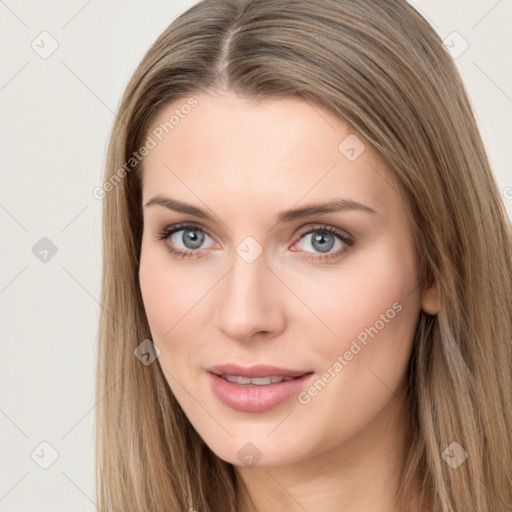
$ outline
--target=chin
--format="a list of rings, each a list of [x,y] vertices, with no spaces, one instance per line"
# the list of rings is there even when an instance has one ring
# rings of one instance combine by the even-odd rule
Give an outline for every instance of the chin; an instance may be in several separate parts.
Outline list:
[[[293,439],[293,444],[284,445],[281,439],[272,439],[268,437],[273,428],[256,429],[252,429],[254,433],[248,432],[244,435],[239,435],[228,440],[224,444],[219,444],[219,438],[213,439],[202,437],[213,453],[226,462],[239,467],[278,467],[295,463],[305,456],[304,449],[304,445],[291,431],[287,435]]]

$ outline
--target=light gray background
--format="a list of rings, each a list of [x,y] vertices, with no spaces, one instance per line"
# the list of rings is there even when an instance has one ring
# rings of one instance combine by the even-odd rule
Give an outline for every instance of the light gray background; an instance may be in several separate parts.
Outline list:
[[[1,332],[0,387],[0,511],[94,511],[94,396],[95,358],[101,270],[101,202],[93,197],[92,190],[101,183],[109,132],[124,86],[151,43],[177,15],[190,7],[196,1],[160,0],[142,1],[88,0],[30,2],[26,0],[0,0],[0,170],[1,174],[0,205],[1,246],[0,289]],[[456,30],[468,43],[470,48],[455,59],[471,98],[492,165],[510,216],[512,217],[511,125],[512,103],[512,0],[434,1],[416,0],[413,4],[423,13],[444,40]],[[59,251],[46,262],[39,261],[31,249],[42,237],[49,237]],[[45,30],[58,42],[58,49],[45,60],[31,47],[32,43],[41,52],[50,50],[51,39],[39,35]],[[59,457],[46,469],[39,467],[51,462],[54,449]],[[455,39],[455,50],[463,48]]]

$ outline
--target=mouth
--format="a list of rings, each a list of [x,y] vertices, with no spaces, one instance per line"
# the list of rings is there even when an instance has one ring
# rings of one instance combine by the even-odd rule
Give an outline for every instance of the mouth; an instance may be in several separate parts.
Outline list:
[[[231,365],[226,365],[208,369],[211,390],[218,400],[232,409],[244,412],[262,412],[267,411],[287,401],[292,397],[302,391],[311,378],[315,375],[313,371],[304,371],[265,366],[258,366],[247,368]]]
[[[255,381],[259,378],[264,379],[281,379],[275,382],[279,382],[284,379],[290,379],[300,377],[313,371],[311,370],[303,370],[293,369],[263,364],[246,367],[235,364],[223,364],[206,368],[207,371],[223,378],[255,379]],[[238,382],[241,384],[249,382]],[[258,385],[258,382],[253,383]]]
[[[299,377],[272,376],[251,378],[247,377],[240,376],[234,375],[222,374],[219,376],[229,382],[241,385],[249,385],[264,386],[292,380]]]

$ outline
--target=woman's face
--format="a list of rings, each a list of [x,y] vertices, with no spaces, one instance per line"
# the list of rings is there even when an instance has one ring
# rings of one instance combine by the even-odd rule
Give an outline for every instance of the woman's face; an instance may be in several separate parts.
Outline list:
[[[421,308],[434,313],[434,295],[418,295],[418,257],[406,208],[385,166],[369,142],[328,111],[293,97],[254,104],[230,94],[221,96],[197,95],[196,102],[177,101],[162,110],[152,126],[143,176],[144,227],[140,268],[140,284],[153,341],[160,351],[158,361],[172,391],[194,428],[218,457],[237,465],[277,466],[290,464],[341,448],[355,450],[388,425],[398,409],[413,338]]]

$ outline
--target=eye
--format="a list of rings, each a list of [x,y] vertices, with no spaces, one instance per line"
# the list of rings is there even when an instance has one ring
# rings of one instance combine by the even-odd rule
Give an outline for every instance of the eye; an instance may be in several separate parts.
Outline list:
[[[199,257],[199,250],[206,238],[211,238],[203,229],[196,225],[184,223],[185,224],[172,225],[157,235],[157,240],[168,240],[167,249],[173,254],[181,258]]]
[[[321,225],[317,225],[302,233],[298,242],[305,240],[304,246],[313,248],[314,251],[320,251],[316,255],[306,257],[316,260],[322,260],[335,258],[339,257],[354,245],[354,241],[351,237],[339,230],[330,226]],[[337,244],[338,250],[330,252]],[[310,252],[306,250],[303,252]]]
[[[299,242],[306,241],[305,246],[313,248],[314,251],[320,251],[315,255],[306,256],[310,259],[317,260],[326,260],[339,257],[355,244],[354,239],[343,232],[333,227],[324,225],[317,225],[312,227],[307,231],[303,231],[299,238]],[[202,255],[200,250],[206,238],[213,240],[206,232],[206,231],[196,224],[185,223],[170,226],[156,236],[156,240],[165,240],[168,251],[179,258],[184,258],[201,257]],[[337,244],[338,250],[330,252]],[[301,252],[309,253],[308,249]]]

